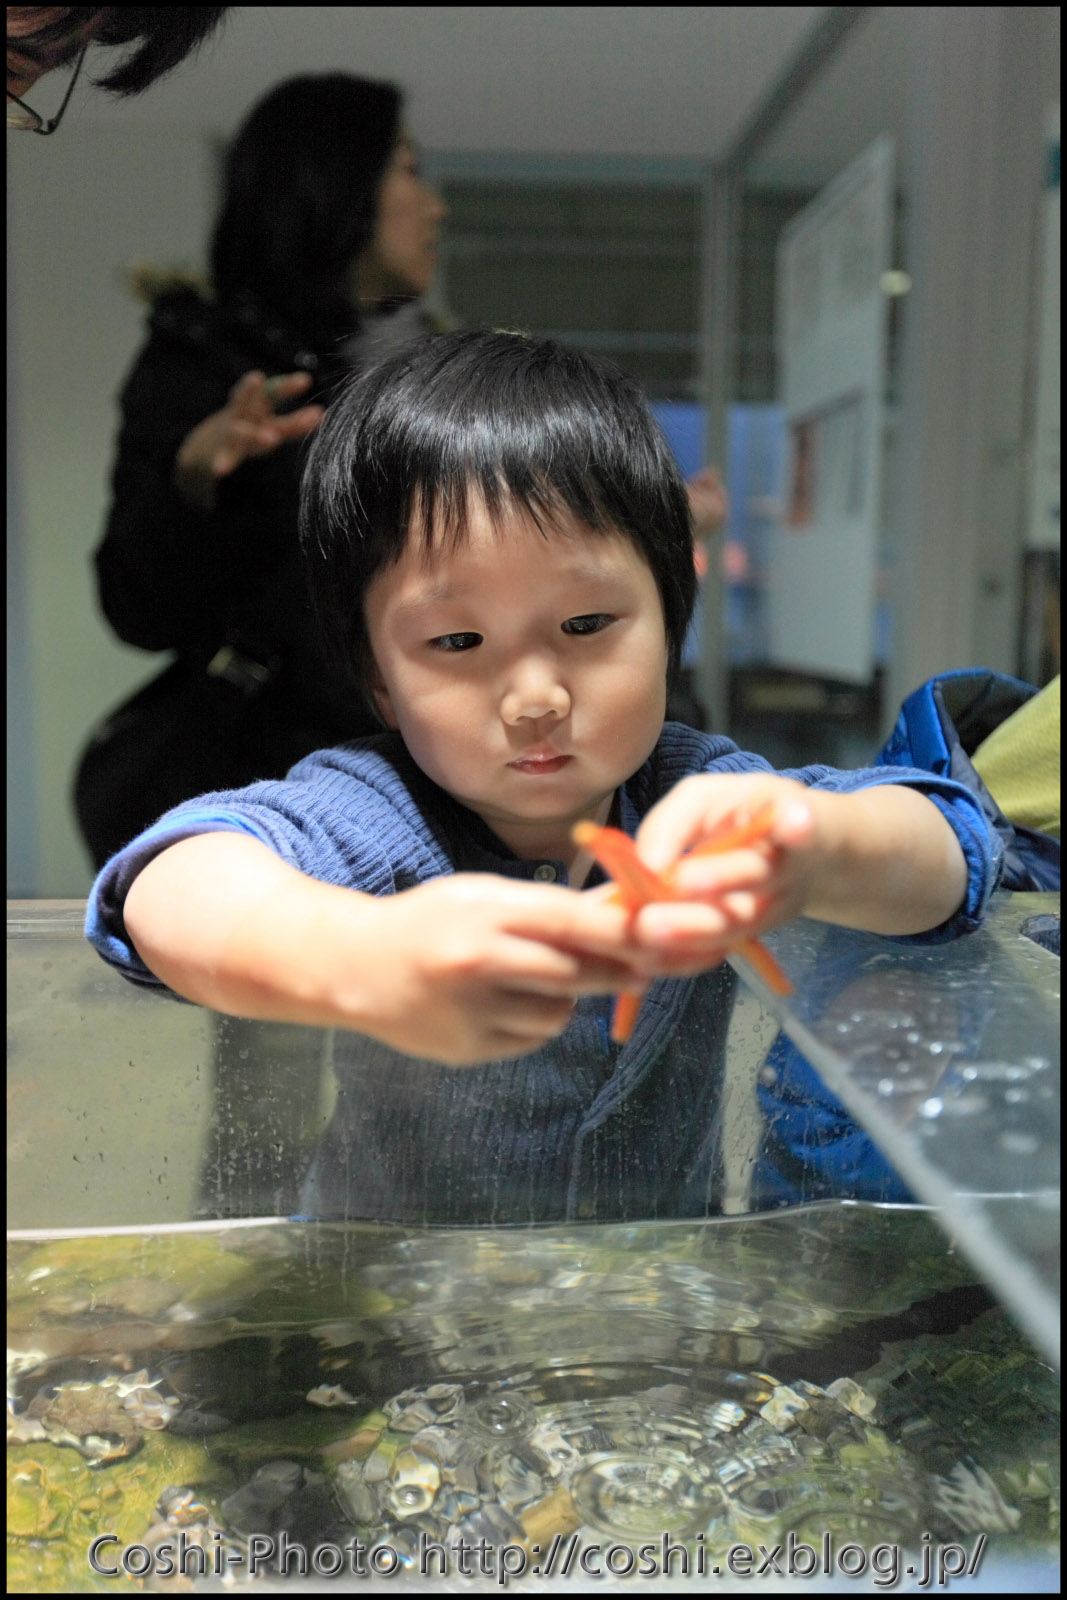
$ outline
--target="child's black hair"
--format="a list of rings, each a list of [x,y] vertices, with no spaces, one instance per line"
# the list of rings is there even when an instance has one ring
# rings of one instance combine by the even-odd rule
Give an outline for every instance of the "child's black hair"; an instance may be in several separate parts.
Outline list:
[[[364,617],[364,597],[373,578],[401,556],[413,524],[430,540],[464,538],[468,496],[481,496],[492,519],[517,505],[543,526],[565,509],[594,531],[619,532],[633,540],[654,574],[663,607],[670,679],[676,673],[697,590],[688,498],[676,461],[637,384],[612,366],[549,339],[495,331],[463,331],[426,337],[354,379],[332,402],[311,443],[301,493],[300,530],[311,595],[329,662],[368,698],[372,664]]]

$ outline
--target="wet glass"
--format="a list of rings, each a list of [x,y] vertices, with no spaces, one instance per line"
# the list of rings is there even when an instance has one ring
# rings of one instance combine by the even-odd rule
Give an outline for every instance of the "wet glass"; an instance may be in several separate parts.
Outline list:
[[[764,1136],[756,1094],[782,1070],[794,1043],[882,1149],[916,1198],[937,1207],[945,1226],[1042,1349],[1057,1357],[1059,1292],[1058,1045],[1059,958],[1021,930],[1059,911],[1058,895],[1004,895],[977,934],[944,945],[910,944],[799,920],[767,940],[795,987],[787,1003],[772,997],[744,967],[725,1038],[718,1190],[711,1209],[734,1213],[767,1204],[754,1185]],[[335,1105],[334,1035],[320,1030],[243,1022],[140,990],[109,973],[83,939],[81,903],[12,903],[9,912],[9,1221],[16,1228],[171,1223],[197,1219],[291,1215],[299,1210],[300,1186]],[[439,1118],[445,1165],[467,1163],[468,1129]],[[551,1220],[532,1214],[519,1197],[492,1219],[505,1223]]]
[[[794,981],[794,994],[784,1003],[767,994],[788,1037],[874,1140],[918,1197],[936,1207],[944,1225],[1052,1361],[1059,1362],[1060,1239],[1059,1082],[1060,1028],[1059,895],[999,893],[981,930],[965,938],[942,945],[909,944],[799,920],[767,941]],[[779,1053],[761,1069],[771,1077],[784,1066]],[[1056,953],[1049,947],[1049,927],[1055,927]]]

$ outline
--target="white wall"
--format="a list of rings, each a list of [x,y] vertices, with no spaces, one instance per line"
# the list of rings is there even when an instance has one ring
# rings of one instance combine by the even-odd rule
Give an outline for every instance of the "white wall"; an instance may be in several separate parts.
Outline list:
[[[886,716],[911,690],[934,673],[981,665],[1011,673],[1017,670],[1023,542],[1028,485],[1039,230],[1051,68],[1058,84],[1059,14],[1048,7],[925,7],[916,11],[909,104],[912,134],[904,177],[908,233],[907,268],[914,284],[904,304],[899,400],[900,423],[888,496],[894,636],[887,679]]]
[[[1021,556],[1030,465],[1036,328],[1036,261],[1048,107],[1060,94],[1060,10],[1055,7],[870,7],[837,54],[752,160],[746,175],[751,182],[827,182],[882,131],[894,135],[903,220],[903,258],[913,289],[897,306],[903,334],[885,501],[894,633],[883,712],[888,727],[902,698],[927,677],[952,668],[983,665],[1011,673],[1018,671]]]
[[[206,235],[210,210],[211,159],[206,140],[147,126],[122,131],[103,125],[80,130],[57,162],[51,140],[22,135],[9,138],[9,503],[9,697],[27,747],[11,753],[9,769],[9,827],[20,858],[9,864],[9,893],[45,897],[84,895],[90,880],[89,863],[75,832],[68,798],[75,756],[97,718],[168,659],[120,646],[98,616],[90,556],[100,535],[117,414],[113,399],[143,334],[143,310],[121,285],[120,270],[133,259],[180,260]]]

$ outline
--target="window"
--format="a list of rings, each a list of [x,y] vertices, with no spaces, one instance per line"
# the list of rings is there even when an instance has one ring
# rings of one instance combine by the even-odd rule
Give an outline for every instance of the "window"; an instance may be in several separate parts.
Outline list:
[[[552,336],[609,359],[640,381],[652,398],[697,400],[700,364],[701,188],[699,182],[653,182],[455,177],[436,179],[449,208],[442,259],[441,288],[449,309],[460,325],[509,327]]]

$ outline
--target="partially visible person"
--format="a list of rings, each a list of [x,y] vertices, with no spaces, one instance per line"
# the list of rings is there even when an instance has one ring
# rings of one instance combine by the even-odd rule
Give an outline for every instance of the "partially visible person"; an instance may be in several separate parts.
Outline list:
[[[1059,678],[1040,692],[1026,682],[989,668],[967,668],[941,673],[918,688],[905,700],[889,739],[877,757],[878,764],[917,766],[961,780],[975,793],[988,820],[1000,836],[1004,852],[1002,887],[1019,892],[1059,891],[1061,873],[1059,827],[1060,786]]]
[[[47,134],[56,131],[90,44],[132,47],[105,77],[92,79],[95,85],[121,96],[137,95],[188,57],[216,30],[229,7],[7,7],[7,127]],[[47,73],[72,65],[75,71],[58,112],[48,120],[21,99]]]
[[[283,775],[302,754],[371,731],[368,713],[329,672],[310,621],[299,558],[297,527],[301,441],[316,427],[337,381],[428,326],[421,300],[432,284],[443,203],[420,176],[416,153],[401,121],[402,97],[397,86],[342,74],[298,76],[273,88],[247,116],[228,153],[223,197],[210,251],[211,289],[173,278],[146,282],[152,302],[148,339],[121,393],[122,420],[106,532],[95,558],[100,604],[119,639],[145,650],[174,652],[165,670],[97,727],[79,767],[74,796],[79,823],[96,867],[164,809],[197,792]]]
[[[686,477],[685,486],[692,524],[695,573],[700,584],[706,579],[709,568],[711,542],[725,526],[729,510],[728,497],[719,468],[708,465]],[[696,670],[704,651],[704,619],[702,602],[698,596],[683,649],[681,666],[670,689],[667,711],[668,720],[680,721],[703,731],[707,725],[705,709],[697,691]],[[729,547],[724,547],[721,559],[725,571]]]
[[[699,542],[719,532],[726,523],[729,508],[727,494],[719,468],[712,466],[706,466],[686,479],[686,489],[693,525],[694,538]],[[707,570],[707,550],[699,545],[697,557],[697,577],[703,577]]]
[[[1060,674],[1023,703],[985,737],[972,756],[972,763],[1011,823],[1060,839],[1061,827]]]

